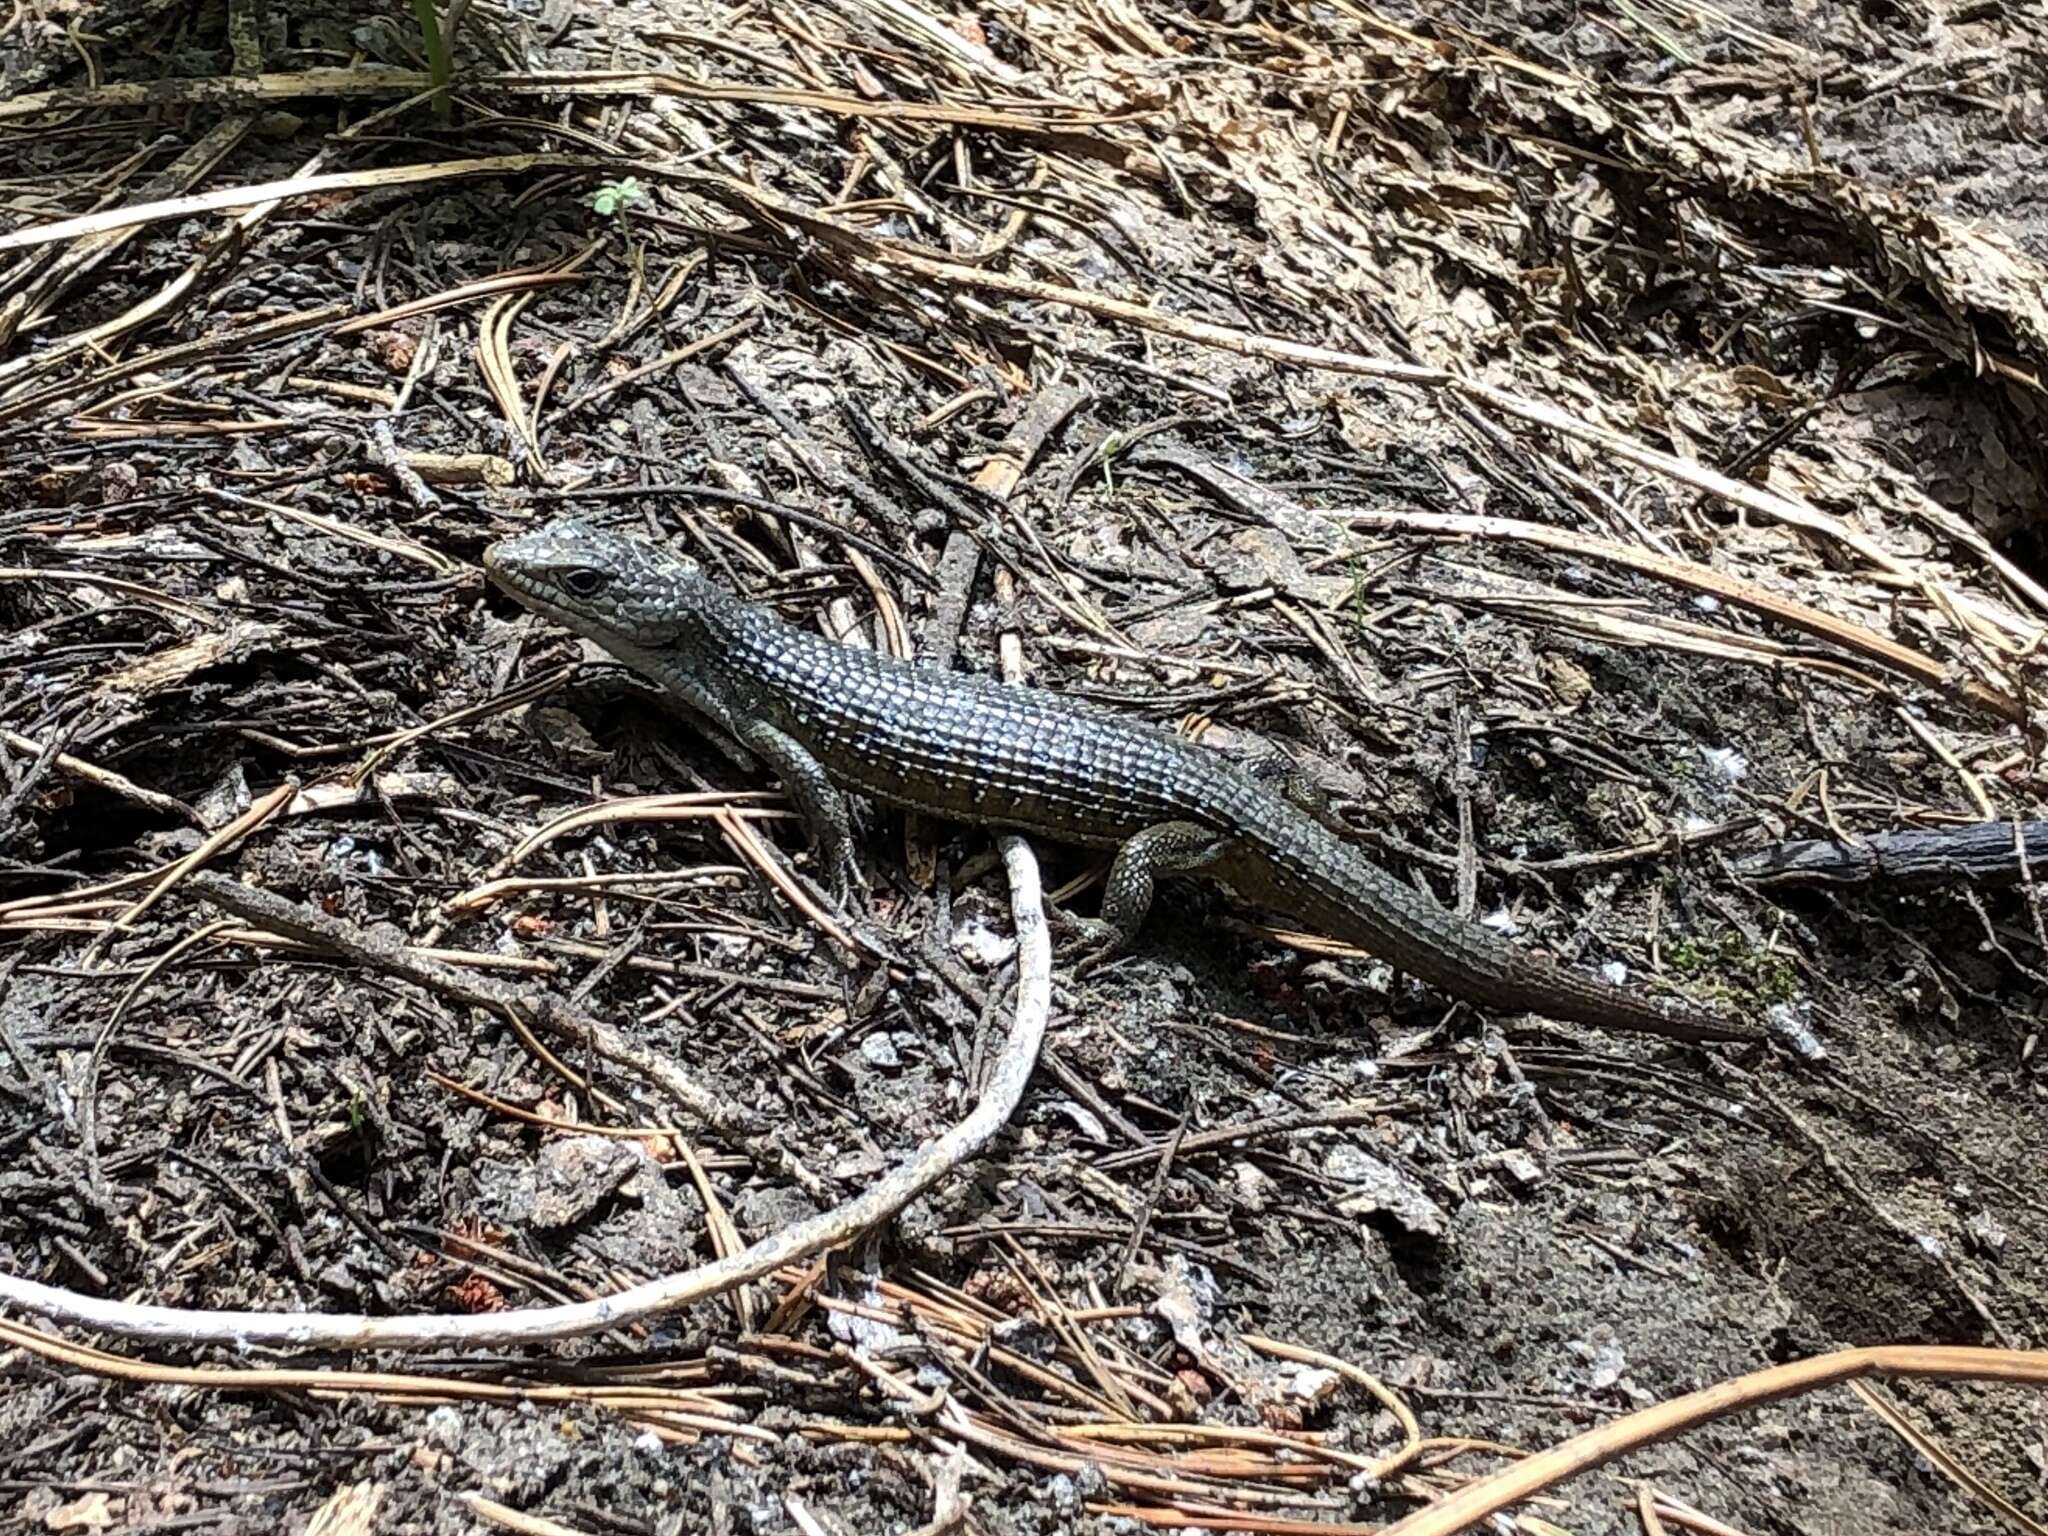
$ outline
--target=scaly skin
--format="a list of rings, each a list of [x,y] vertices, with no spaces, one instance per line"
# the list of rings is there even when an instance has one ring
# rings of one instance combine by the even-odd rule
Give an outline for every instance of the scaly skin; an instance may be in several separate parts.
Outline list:
[[[1104,919],[1121,942],[1132,938],[1150,903],[1155,875],[1199,872],[1452,994],[1490,1007],[1690,1040],[1756,1040],[1756,1031],[1690,1005],[1656,1003],[1524,951],[1378,869],[1306,812],[1267,790],[1226,760],[1167,731],[1049,693],[905,663],[827,642],[721,590],[690,561],[573,519],[495,544],[484,556],[490,577],[527,607],[584,635],[716,721],[779,773],[836,881],[843,886],[854,870],[843,788],[941,818],[1042,834],[1060,842],[1118,848],[1104,900]]]

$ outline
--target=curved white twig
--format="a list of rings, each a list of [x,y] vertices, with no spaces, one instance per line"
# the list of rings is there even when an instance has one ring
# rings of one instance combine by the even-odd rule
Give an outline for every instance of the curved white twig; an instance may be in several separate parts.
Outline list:
[[[106,1300],[0,1274],[0,1301],[48,1319],[123,1337],[181,1344],[208,1342],[277,1348],[418,1349],[528,1344],[593,1334],[715,1297],[846,1241],[894,1214],[982,1151],[1015,1113],[1036,1063],[1049,1017],[1051,992],[1050,945],[1036,860],[1020,837],[1001,839],[1018,944],[1017,1004],[1007,1040],[981,1097],[967,1116],[856,1197],[710,1264],[654,1280],[594,1301],[483,1315],[378,1316],[185,1309]]]

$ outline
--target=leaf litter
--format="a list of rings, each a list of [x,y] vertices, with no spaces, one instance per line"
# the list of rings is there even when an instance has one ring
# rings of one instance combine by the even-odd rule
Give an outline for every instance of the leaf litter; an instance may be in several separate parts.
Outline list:
[[[1779,1019],[1785,1052],[1706,1054],[1471,1012],[1201,891],[1165,905],[1135,957],[1056,987],[1036,1075],[1005,1135],[874,1236],[672,1315],[490,1358],[156,1346],[0,1320],[0,1507],[28,1528],[468,1529],[542,1518],[559,1530],[1354,1529],[1393,1522],[1492,1466],[1708,1383],[1848,1344],[2042,1345],[2046,935],[2037,885],[2048,236],[2048,25],[2021,6],[1775,7],[1682,0],[1432,7],[835,0],[798,7],[474,5],[447,19],[458,71],[446,127],[404,24],[320,5],[197,13],[109,0],[0,23],[0,128],[15,151],[0,250],[0,1271],[70,1291],[172,1306],[329,1314],[506,1316],[688,1270],[837,1207],[965,1113],[1003,1062],[1017,952],[987,838],[873,815],[865,910],[831,913],[777,801],[642,688],[489,594],[475,561],[489,539],[569,509],[681,538],[735,582],[849,638],[1109,699],[1325,792],[1348,837],[1518,938],[1638,985],[1683,987]],[[2026,1530],[2047,1519],[2048,1417],[2019,1387],[1918,1382],[1801,1397],[1668,1440],[1522,1506],[1525,1529]],[[1054,896],[1086,904],[1094,863],[1043,848]],[[270,899],[238,912],[208,897],[221,873]]]

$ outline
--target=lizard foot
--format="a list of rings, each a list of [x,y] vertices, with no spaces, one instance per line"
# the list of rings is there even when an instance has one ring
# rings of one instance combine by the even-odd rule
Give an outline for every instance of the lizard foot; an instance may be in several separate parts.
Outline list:
[[[864,898],[871,892],[871,886],[849,844],[836,858],[824,858],[819,873],[821,883],[837,905],[850,914],[856,898]]]
[[[1088,917],[1048,903],[1049,920],[1055,931],[1063,935],[1055,946],[1055,958],[1064,963],[1071,963],[1076,978],[1088,974],[1116,955],[1123,947],[1124,936],[1114,925],[1100,919]]]

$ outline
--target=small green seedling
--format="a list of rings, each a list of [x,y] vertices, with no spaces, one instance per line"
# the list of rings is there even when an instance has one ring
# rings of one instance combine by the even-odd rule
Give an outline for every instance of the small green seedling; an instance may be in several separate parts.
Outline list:
[[[1099,448],[1100,464],[1106,490],[1111,496],[1115,495],[1115,485],[1111,466],[1114,458],[1126,448],[1127,442],[1122,432],[1112,431],[1102,441]]]
[[[645,198],[645,190],[635,177],[627,177],[617,181],[604,183],[592,194],[591,205],[594,211],[602,217],[617,217],[623,233],[627,228],[627,209]]]

